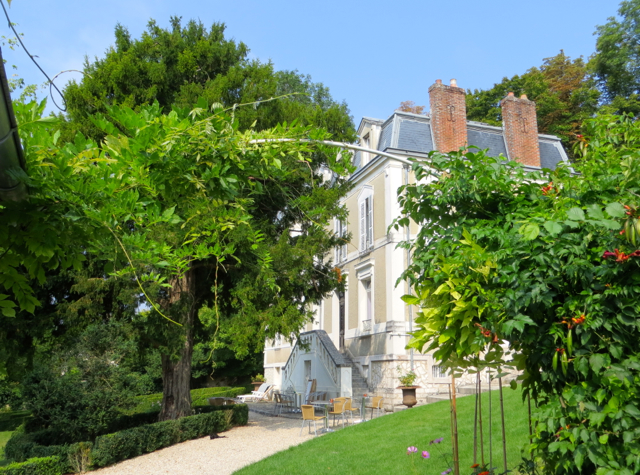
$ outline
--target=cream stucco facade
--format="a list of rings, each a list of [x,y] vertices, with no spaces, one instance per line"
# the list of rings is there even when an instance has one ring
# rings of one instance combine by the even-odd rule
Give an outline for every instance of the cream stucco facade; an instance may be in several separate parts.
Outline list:
[[[349,216],[345,231],[351,235],[351,242],[327,258],[340,268],[346,282],[346,292],[330,294],[317,308],[314,321],[308,325],[303,336],[308,345],[306,350],[282,340],[268,342],[265,352],[265,377],[283,390],[291,386],[300,391],[307,379],[317,379],[318,389],[328,391],[331,396],[343,395],[356,396],[361,393],[384,396],[387,411],[400,403],[399,372],[405,373],[411,369],[417,374],[418,400],[423,403],[431,394],[447,394],[450,379],[430,354],[419,354],[406,349],[416,312],[400,298],[410,291],[406,283],[400,279],[410,260],[407,250],[397,247],[400,242],[414,239],[419,229],[416,223],[397,229],[390,226],[401,215],[397,192],[401,186],[414,181],[408,158],[426,159],[438,141],[433,126],[433,103],[431,117],[396,111],[387,121],[363,118],[358,131],[361,145],[384,153],[360,151],[354,155],[355,172],[351,177],[353,188],[343,201]],[[467,126],[465,144],[487,149],[490,156],[510,156],[501,128],[473,122],[462,121]],[[538,135],[541,166],[554,169],[557,163],[568,159],[557,137]],[[456,380],[456,384],[473,384],[476,375],[467,375]],[[336,222],[336,230],[344,231],[344,227]]]

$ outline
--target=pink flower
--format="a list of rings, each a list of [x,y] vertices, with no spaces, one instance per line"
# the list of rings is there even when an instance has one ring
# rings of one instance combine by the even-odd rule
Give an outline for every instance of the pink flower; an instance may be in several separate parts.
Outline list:
[[[418,451],[417,447],[413,446],[411,446],[407,448],[407,454],[417,453],[416,452]]]
[[[430,455],[428,451],[422,451],[422,455],[421,453],[423,459],[427,459],[430,458]]]

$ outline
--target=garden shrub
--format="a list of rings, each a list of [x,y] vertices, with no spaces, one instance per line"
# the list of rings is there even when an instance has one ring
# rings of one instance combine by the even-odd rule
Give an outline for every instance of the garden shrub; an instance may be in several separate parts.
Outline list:
[[[33,417],[28,423],[27,428],[29,432],[41,429],[51,428],[64,440],[88,440],[108,430],[110,423],[119,417],[123,408],[130,407],[133,398],[126,390],[121,390],[110,375],[105,375],[104,380],[100,380],[98,370],[90,378],[78,372],[70,372],[62,376],[45,369],[40,369],[30,374],[23,383],[23,399],[26,406],[31,412]],[[106,381],[113,383],[113,387],[107,387]]]
[[[28,421],[31,417],[30,411],[12,411],[5,413],[0,413],[0,432],[9,431],[15,431],[19,426]]]
[[[120,417],[117,425],[126,429],[97,437],[95,443],[80,441],[72,444],[66,443],[53,443],[60,438],[51,429],[28,433],[22,425],[12,436],[5,446],[5,458],[13,462],[23,462],[36,457],[46,457],[57,456],[68,472],[74,471],[78,465],[94,463],[99,466],[107,465],[184,441],[200,437],[211,433],[224,431],[233,426],[246,425],[248,421],[248,406],[243,404],[228,406],[197,406],[192,409],[195,415],[172,421],[156,422],[159,412],[153,412]],[[91,448],[87,455],[87,447]],[[113,456],[109,455],[112,450]]]
[[[3,467],[0,467],[0,475],[62,475],[68,472],[68,466],[57,456],[51,456],[49,457],[33,458],[21,463],[15,462]]]
[[[93,464],[98,467],[110,465],[142,454],[147,453],[181,442],[204,436],[214,432],[220,432],[229,428],[223,412],[220,409],[176,420],[166,421],[109,434],[96,438],[92,452]],[[239,405],[233,412],[241,418],[244,411]],[[245,405],[244,409],[248,411]]]

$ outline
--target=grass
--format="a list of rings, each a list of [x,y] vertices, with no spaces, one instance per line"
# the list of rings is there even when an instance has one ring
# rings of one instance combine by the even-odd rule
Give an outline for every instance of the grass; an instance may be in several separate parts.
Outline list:
[[[450,467],[451,439],[449,402],[443,401],[388,415],[327,434],[281,452],[235,472],[238,475],[294,474],[299,475],[323,473],[350,474],[350,475],[380,473],[391,474],[421,473],[428,474],[438,474]],[[521,391],[504,388],[508,467],[512,469],[521,462],[520,449],[528,440],[528,420],[526,407],[522,402]],[[458,426],[461,474],[470,474],[473,456],[474,396],[458,398]],[[492,415],[493,465],[499,473],[503,472],[501,428],[499,406],[499,393],[494,390],[491,394],[492,402]],[[489,415],[488,411],[489,393],[484,393],[482,402],[485,462],[489,464]],[[408,446],[417,446],[418,454],[406,455]],[[430,451],[431,459],[423,460],[419,454],[422,450]],[[443,444],[429,446],[429,441],[444,437]],[[449,461],[441,456],[438,447],[449,456]],[[478,463],[482,462],[478,447]]]
[[[12,432],[13,431],[3,431],[5,432],[0,432],[0,466],[3,466],[8,464],[9,462],[4,459],[4,447],[8,441],[11,436]]]

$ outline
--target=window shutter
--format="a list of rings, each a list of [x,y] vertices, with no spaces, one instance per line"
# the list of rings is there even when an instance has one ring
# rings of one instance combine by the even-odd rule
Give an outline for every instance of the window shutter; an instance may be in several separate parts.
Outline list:
[[[373,214],[372,197],[368,197],[367,200],[368,216],[368,220],[367,224],[368,224],[367,234],[368,246],[373,246]]]
[[[367,227],[366,218],[367,220],[366,205],[366,199],[360,203],[360,244],[359,248],[361,252],[366,250],[367,245],[366,241]]]
[[[340,259],[340,251],[339,253],[340,246],[336,246],[334,250],[335,259],[334,260],[335,263],[338,263]],[[335,219],[334,220],[334,233],[338,236],[339,236],[340,228],[339,226],[340,224],[339,220]]]
[[[342,237],[346,239],[347,233],[347,222],[345,221],[346,222],[342,222]],[[347,244],[343,244],[342,249],[342,260],[347,260]]]

